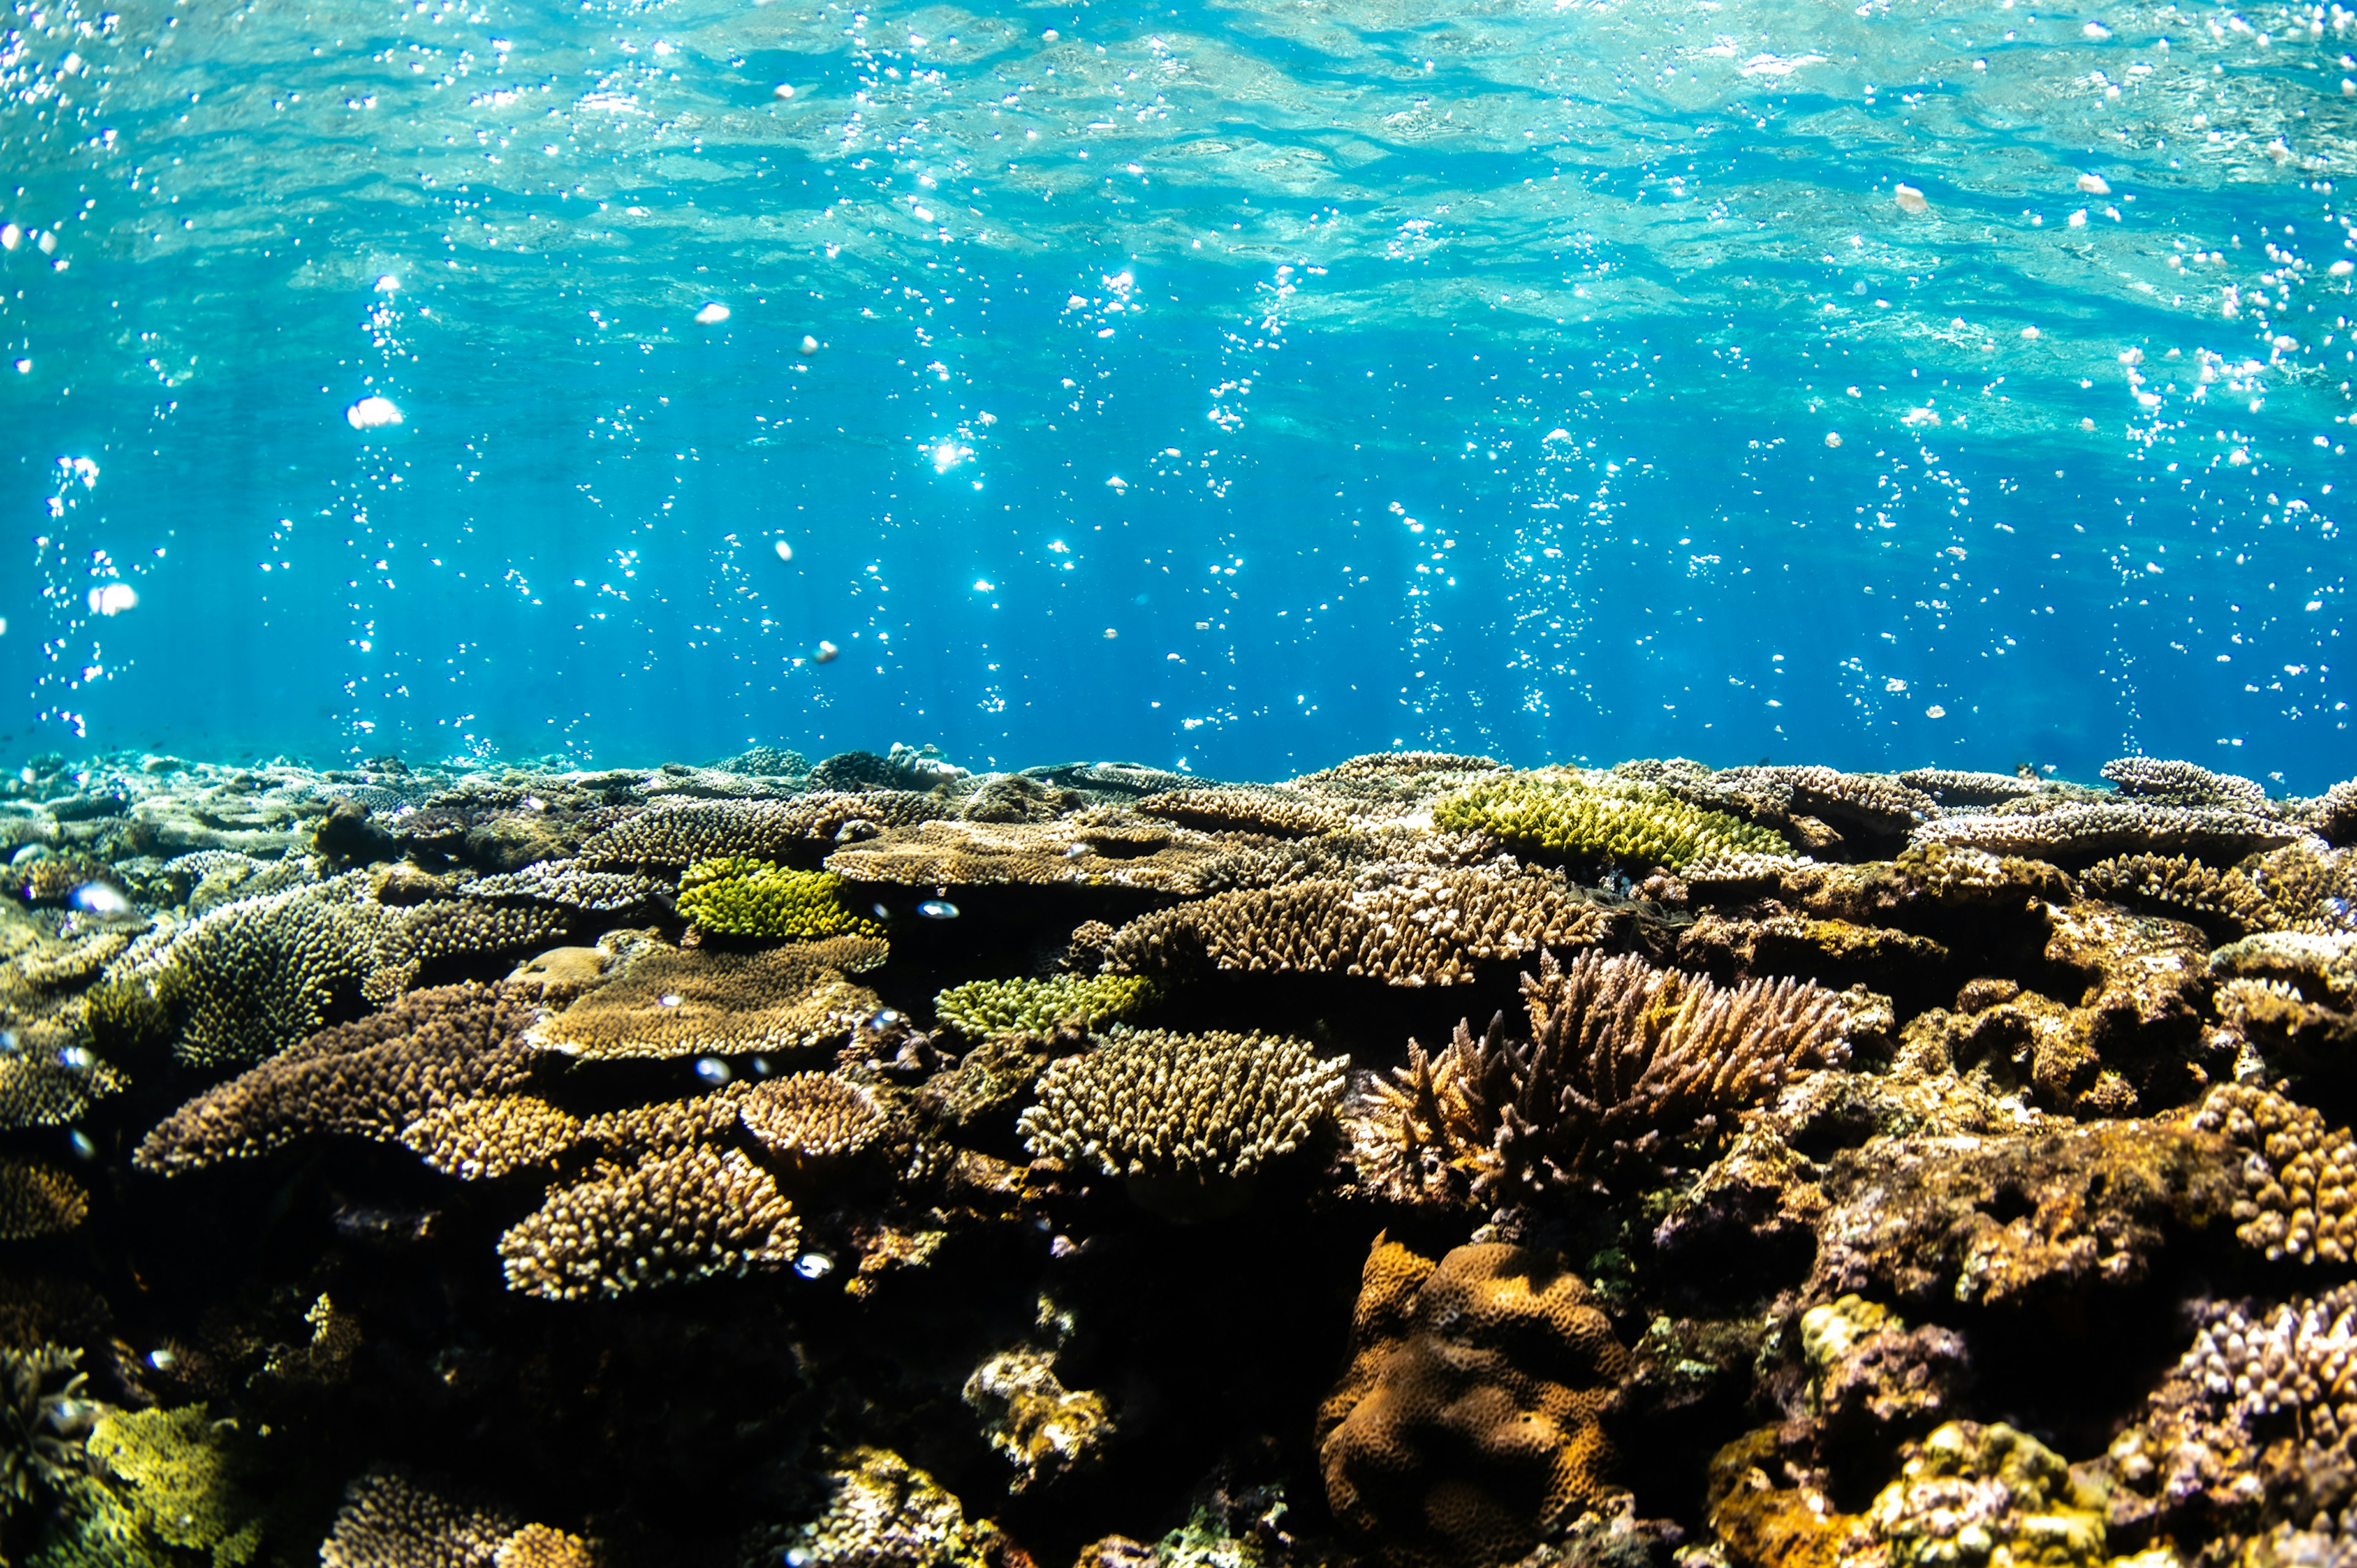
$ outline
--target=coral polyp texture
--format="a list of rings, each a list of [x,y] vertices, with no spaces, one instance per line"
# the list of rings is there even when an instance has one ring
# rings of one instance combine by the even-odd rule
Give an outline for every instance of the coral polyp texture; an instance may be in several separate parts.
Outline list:
[[[680,916],[705,932],[771,940],[805,940],[848,934],[879,937],[885,933],[879,923],[854,912],[845,903],[845,882],[833,874],[791,871],[747,857],[732,856],[695,863],[682,877],[676,906]]]
[[[1264,783],[1109,761],[972,770],[918,744],[834,755],[777,744],[653,767],[34,758],[0,783],[0,1561],[39,1568],[565,1568],[677,1562],[735,1568],[2261,1568],[2357,1559],[2357,788],[2127,757],[2084,781],[1955,765],[1887,771],[1655,757],[1594,770],[1438,751],[1377,753]]]
[[[1480,832],[1514,845],[1555,855],[1599,860],[1640,870],[1658,865],[1674,871],[1692,861],[1717,854],[1789,853],[1791,846],[1778,834],[1720,811],[1697,809],[1661,788],[1604,776],[1534,773],[1488,779],[1443,799],[1433,808],[1433,821],[1440,828]]]

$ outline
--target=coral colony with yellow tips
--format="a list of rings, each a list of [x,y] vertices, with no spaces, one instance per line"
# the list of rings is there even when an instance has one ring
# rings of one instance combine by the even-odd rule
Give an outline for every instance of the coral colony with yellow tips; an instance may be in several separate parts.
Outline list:
[[[2357,16],[2346,1],[2047,9],[2008,1],[995,5],[694,0],[0,0],[0,1568],[2357,1568],[2357,730],[2350,541],[2357,381]]]

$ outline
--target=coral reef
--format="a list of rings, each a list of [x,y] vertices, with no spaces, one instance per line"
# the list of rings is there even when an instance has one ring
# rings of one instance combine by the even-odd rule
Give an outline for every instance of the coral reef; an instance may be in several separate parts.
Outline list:
[[[1123,761],[970,772],[917,746],[806,760],[775,745],[712,764],[208,764],[129,753],[0,772],[0,1560],[48,1568],[645,1563],[1130,1568],[1807,1568],[2023,1563],[2221,1568],[2357,1558],[2357,779],[2303,800],[2190,763],[2124,757],[2090,783],[1940,768],[1887,774],[1655,757],[1601,771],[1433,753],[1373,754],[1278,783],[1221,782]]]

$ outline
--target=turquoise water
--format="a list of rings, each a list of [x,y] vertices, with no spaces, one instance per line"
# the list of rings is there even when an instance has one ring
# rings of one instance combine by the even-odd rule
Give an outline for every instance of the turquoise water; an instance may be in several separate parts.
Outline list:
[[[2357,16],[2337,6],[1623,5],[906,7],[804,5],[10,4],[0,56],[0,527],[10,568],[0,579],[0,751],[623,758],[931,743],[976,768],[1083,755],[1262,777],[1394,745],[1546,758],[2049,766],[2080,777],[2123,751],[2179,756],[2309,790],[2357,770],[2343,692],[2352,224],[2338,189],[2357,160]]]

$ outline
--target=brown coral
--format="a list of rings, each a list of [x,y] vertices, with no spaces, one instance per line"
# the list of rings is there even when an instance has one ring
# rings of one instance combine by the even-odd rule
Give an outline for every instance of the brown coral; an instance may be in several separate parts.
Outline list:
[[[513,1511],[453,1488],[419,1480],[395,1470],[372,1470],[351,1483],[319,1558],[323,1568],[593,1568],[597,1560],[587,1542],[543,1525],[523,1523]]]
[[[1409,1065],[1373,1087],[1354,1113],[1354,1137],[1361,1172],[1380,1187],[1401,1197],[1477,1195],[1503,1203],[1605,1178],[1717,1132],[1725,1119],[1768,1096],[1796,1066],[1846,1058],[1848,1013],[1838,995],[1803,982],[1755,980],[1723,988],[1706,977],[1589,952],[1565,967],[1544,953],[1540,975],[1522,978],[1530,1037],[1510,1039],[1500,1016],[1478,1039],[1463,1023],[1437,1059],[1411,1041]]]
[[[1500,1244],[1459,1247],[1436,1265],[1380,1237],[1369,1257],[1351,1327],[1350,1368],[1319,1412],[1320,1464],[1336,1519],[1399,1568],[1463,1568],[1512,1560],[1536,1543],[1544,1532],[1607,1497],[1613,1451],[1601,1422],[1616,1406],[1629,1359],[1586,1286],[1552,1252]]]
[[[694,800],[659,804],[607,828],[582,846],[576,864],[591,871],[681,870],[696,862],[727,856],[744,856],[772,861],[806,860],[834,844],[839,836],[861,822],[872,829],[902,826],[949,815],[949,807],[930,796],[887,790],[846,792],[823,790],[787,800]]]
[[[468,1180],[501,1177],[520,1169],[551,1164],[582,1135],[581,1121],[537,1096],[515,1094],[466,1099],[434,1108],[401,1130],[400,1140],[437,1170]]]
[[[812,1165],[847,1157],[869,1148],[891,1132],[892,1117],[873,1090],[824,1072],[803,1072],[769,1080],[751,1089],[736,1105],[740,1122],[767,1151],[799,1165]]]
[[[1109,967],[1119,972],[1180,976],[1200,969],[1362,975],[1405,986],[1469,983],[1478,962],[1522,957],[1543,947],[1578,947],[1601,941],[1611,929],[1612,918],[1560,874],[1531,868],[1405,866],[1386,864],[1366,867],[1351,881],[1308,881],[1281,887],[1229,892],[1142,917],[1121,929],[1110,946]]]
[[[1340,831],[1348,825],[1348,816],[1329,806],[1303,798],[1258,789],[1190,789],[1160,792],[1137,801],[1138,811],[1197,827],[1290,837],[1307,836]]]
[[[71,1231],[88,1214],[88,1196],[80,1185],[60,1170],[30,1161],[0,1157],[0,1240],[18,1240]]]
[[[345,1134],[391,1142],[436,1107],[521,1089],[534,1062],[522,1035],[543,1012],[537,991],[468,983],[412,993],[383,1013],[323,1031],[189,1101],[146,1135],[134,1157],[141,1168],[174,1175],[231,1159],[259,1156],[307,1134]]]
[[[661,948],[637,959],[619,976],[551,1016],[532,1032],[536,1048],[591,1058],[728,1055],[807,1050],[841,1040],[882,1005],[878,997],[845,976],[882,963],[888,950],[877,938],[842,937],[745,953]]]
[[[1197,891],[1197,874],[1221,854],[1222,844],[1205,833],[1159,822],[1093,814],[1046,822],[958,821],[927,822],[889,831],[834,852],[825,862],[827,869],[856,882],[941,889],[983,886],[1103,886],[1185,894]]]
[[[645,1288],[782,1266],[792,1258],[801,1225],[771,1177],[740,1154],[697,1144],[642,1157],[631,1169],[606,1164],[579,1184],[551,1189],[543,1207],[501,1235],[499,1249],[510,1290],[555,1300],[620,1296]]]
[[[2330,1129],[2320,1112],[2276,1090],[2233,1082],[2213,1088],[2190,1119],[2192,1126],[2222,1135],[2241,1156],[2241,1188],[2232,1207],[2239,1239],[2270,1259],[2345,1264],[2357,1255],[2357,1146],[2348,1128]]]

